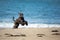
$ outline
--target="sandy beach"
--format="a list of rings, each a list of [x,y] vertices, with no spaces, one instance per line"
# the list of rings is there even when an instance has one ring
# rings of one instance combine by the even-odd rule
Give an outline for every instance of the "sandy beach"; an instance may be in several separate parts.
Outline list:
[[[60,28],[23,28],[13,29],[9,28],[11,29],[1,29],[0,32],[0,40],[60,40]]]

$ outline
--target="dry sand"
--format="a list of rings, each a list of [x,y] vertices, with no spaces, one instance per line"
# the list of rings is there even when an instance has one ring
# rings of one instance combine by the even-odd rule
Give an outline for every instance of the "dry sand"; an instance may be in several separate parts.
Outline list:
[[[0,30],[0,40],[60,40],[60,28],[19,28],[19,29],[2,29]],[[54,30],[57,32],[54,32]],[[53,33],[52,30],[53,30]],[[56,30],[57,30],[57,31]]]

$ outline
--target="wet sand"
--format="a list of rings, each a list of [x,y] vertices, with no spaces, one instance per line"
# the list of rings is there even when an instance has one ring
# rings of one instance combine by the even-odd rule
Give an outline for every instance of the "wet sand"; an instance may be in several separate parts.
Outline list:
[[[0,32],[0,40],[60,40],[60,28],[20,28],[16,29],[1,29]]]

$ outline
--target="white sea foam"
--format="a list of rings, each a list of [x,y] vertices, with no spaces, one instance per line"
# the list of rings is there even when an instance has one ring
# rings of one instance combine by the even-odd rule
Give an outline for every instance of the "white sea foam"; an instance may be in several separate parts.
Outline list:
[[[55,27],[60,27],[60,25],[58,24],[28,24],[28,26],[24,25],[24,26],[19,25],[19,28],[45,28],[50,27],[48,28]],[[14,24],[12,23],[0,23],[0,28],[13,28]]]

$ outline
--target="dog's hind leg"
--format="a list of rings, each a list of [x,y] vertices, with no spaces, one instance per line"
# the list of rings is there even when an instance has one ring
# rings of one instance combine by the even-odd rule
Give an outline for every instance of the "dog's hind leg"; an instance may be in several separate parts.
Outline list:
[[[15,24],[13,28],[18,28],[19,24]]]

